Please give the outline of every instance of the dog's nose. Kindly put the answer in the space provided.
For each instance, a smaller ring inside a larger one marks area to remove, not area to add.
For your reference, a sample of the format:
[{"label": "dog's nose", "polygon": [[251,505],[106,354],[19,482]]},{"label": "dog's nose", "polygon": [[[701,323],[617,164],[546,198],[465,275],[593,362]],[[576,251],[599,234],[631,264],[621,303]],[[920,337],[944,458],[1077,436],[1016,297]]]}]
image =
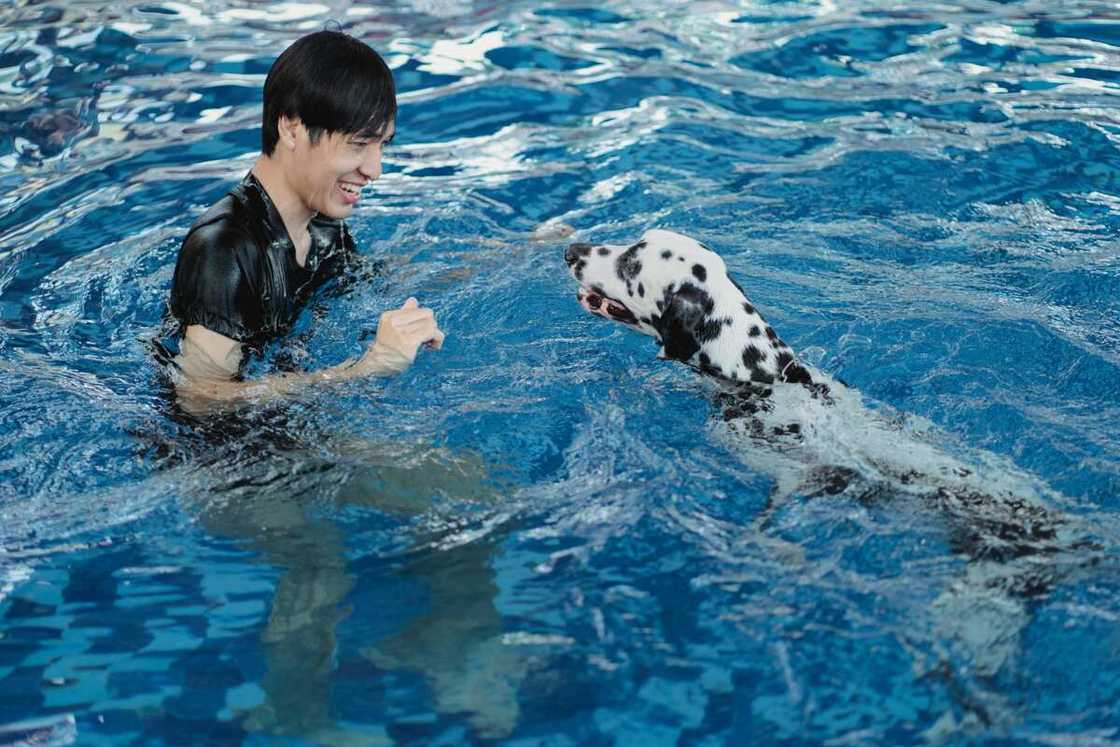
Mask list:
[{"label": "dog's nose", "polygon": [[564,256],[565,260],[568,265],[572,265],[580,259],[589,255],[592,248],[591,244],[583,243],[572,243],[567,249]]}]

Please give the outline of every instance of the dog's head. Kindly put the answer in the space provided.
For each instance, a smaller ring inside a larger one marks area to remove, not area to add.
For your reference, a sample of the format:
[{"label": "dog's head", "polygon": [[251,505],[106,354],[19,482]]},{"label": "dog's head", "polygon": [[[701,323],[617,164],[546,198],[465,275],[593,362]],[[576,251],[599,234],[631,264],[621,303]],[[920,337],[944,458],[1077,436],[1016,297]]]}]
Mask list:
[{"label": "dog's head", "polygon": [[812,378],[748,300],[740,287],[728,276],[723,259],[694,239],[669,231],[656,229],[647,231],[638,242],[628,245],[572,243],[564,257],[580,287],[576,298],[590,312],[655,337],[661,344],[660,356],[687,362],[697,355],[701,369],[735,381],[769,383],[778,380],[812,384]]}]

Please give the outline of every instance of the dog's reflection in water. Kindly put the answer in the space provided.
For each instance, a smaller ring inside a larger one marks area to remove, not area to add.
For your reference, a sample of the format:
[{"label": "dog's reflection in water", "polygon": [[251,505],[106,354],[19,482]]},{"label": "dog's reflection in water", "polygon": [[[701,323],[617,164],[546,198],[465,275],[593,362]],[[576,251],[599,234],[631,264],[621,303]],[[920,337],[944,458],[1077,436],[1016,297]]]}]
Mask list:
[{"label": "dog's reflection in water", "polygon": [[[436,712],[465,718],[478,737],[499,738],[511,733],[519,717],[518,689],[528,667],[525,649],[503,643],[501,617],[494,605],[496,591],[490,559],[497,538],[480,529],[474,539],[463,539],[472,526],[459,515],[492,515],[505,491],[477,455],[416,444],[379,444],[335,437],[325,441],[276,437],[274,429],[265,443],[240,434],[235,453],[228,450],[179,466],[207,476],[200,482],[194,478],[189,501],[201,524],[214,534],[234,539],[281,572],[262,638],[267,670],[260,682],[265,700],[244,716],[243,724],[247,731],[307,739],[322,744],[370,744],[376,733],[343,729],[331,715],[330,694],[337,653],[336,625],[349,614],[348,598],[358,582],[347,558],[347,535],[330,516],[333,511],[359,506],[377,510],[396,522],[396,556],[387,562],[402,576],[427,588],[428,607],[398,632],[382,640],[369,640],[359,652],[379,669],[417,672],[429,684]],[[253,431],[257,436],[271,432],[267,426]],[[441,511],[452,517],[439,521]],[[289,421],[283,432],[294,432]]]}]

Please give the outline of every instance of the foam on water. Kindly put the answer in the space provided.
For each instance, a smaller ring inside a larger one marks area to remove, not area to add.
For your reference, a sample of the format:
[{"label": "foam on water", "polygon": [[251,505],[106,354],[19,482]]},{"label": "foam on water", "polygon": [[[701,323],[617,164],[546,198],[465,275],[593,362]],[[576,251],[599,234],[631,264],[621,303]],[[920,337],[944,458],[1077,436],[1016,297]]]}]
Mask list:
[{"label": "foam on water", "polygon": [[995,496],[1017,497],[1055,507],[1064,501],[1042,481],[1017,467],[1011,460],[985,451],[963,448],[927,419],[879,404],[870,406],[859,392],[815,370],[812,378],[829,386],[830,394],[822,398],[802,386],[776,385],[771,396],[772,407],[765,407],[760,414],[767,434],[792,423],[799,424],[800,436],[752,438],[750,431],[734,420],[716,426],[715,433],[753,467],[774,476],[776,498],[794,495],[810,478],[809,472],[818,467],[846,467],[872,483],[884,483],[899,494],[935,491],[939,488],[976,491]]}]

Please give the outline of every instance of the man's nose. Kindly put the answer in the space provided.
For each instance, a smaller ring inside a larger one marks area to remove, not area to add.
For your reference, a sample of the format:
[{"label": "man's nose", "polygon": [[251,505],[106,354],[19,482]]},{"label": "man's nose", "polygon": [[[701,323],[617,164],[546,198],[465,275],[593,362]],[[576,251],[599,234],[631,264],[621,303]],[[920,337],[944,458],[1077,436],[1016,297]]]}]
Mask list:
[{"label": "man's nose", "polygon": [[565,261],[568,265],[572,265],[580,259],[589,255],[592,249],[592,245],[585,243],[573,243],[567,249],[564,256]]},{"label": "man's nose", "polygon": [[381,164],[382,150],[379,144],[370,147],[366,156],[362,161],[358,170],[367,180],[372,181],[378,179],[381,174]]}]

